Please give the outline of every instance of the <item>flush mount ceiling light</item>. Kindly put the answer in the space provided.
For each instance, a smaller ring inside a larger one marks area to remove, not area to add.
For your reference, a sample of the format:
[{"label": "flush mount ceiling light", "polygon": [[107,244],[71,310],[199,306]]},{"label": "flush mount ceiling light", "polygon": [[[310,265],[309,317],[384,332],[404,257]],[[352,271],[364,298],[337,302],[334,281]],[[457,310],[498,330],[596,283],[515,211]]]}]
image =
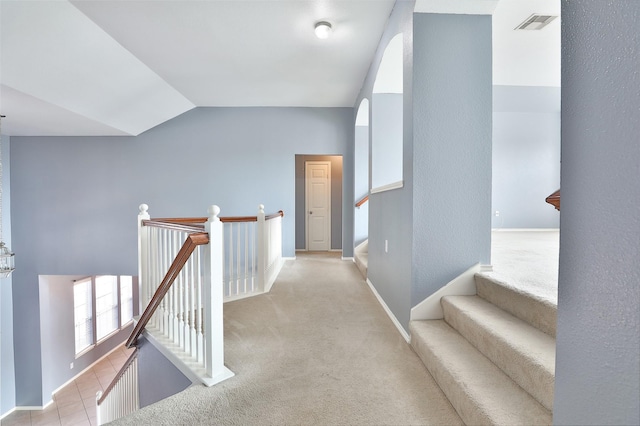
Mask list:
[{"label": "flush mount ceiling light", "polygon": [[315,24],[315,33],[318,38],[323,39],[327,39],[330,35],[332,31],[332,27],[330,23],[325,21],[320,21]]},{"label": "flush mount ceiling light", "polygon": [[540,30],[554,20],[558,16],[548,15],[533,14],[515,28],[515,30]]}]

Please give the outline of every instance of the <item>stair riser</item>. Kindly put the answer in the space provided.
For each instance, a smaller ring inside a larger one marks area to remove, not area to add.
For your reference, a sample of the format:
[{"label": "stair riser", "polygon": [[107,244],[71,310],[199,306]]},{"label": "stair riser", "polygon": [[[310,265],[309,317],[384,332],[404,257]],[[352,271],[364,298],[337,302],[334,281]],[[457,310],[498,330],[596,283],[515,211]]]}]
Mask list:
[{"label": "stair riser", "polygon": [[505,311],[526,322],[555,338],[556,334],[557,308],[553,303],[547,301],[535,299],[531,296],[494,281],[490,278],[481,274],[476,274],[475,278],[477,291],[478,296],[497,306]]},{"label": "stair riser", "polygon": [[[514,323],[511,331],[508,322],[503,326],[489,322],[483,322],[478,319],[478,312],[472,312],[475,306],[468,303],[470,299],[462,297],[442,298],[442,305],[445,317],[445,321],[457,331],[479,351],[496,365],[521,387],[530,394],[547,409],[552,411],[553,406],[555,356],[555,342],[553,338],[524,324],[518,319],[511,317]],[[528,338],[532,342],[536,342],[534,347],[522,345],[522,338]],[[522,334],[509,340],[510,331]],[[504,313],[500,318],[509,318],[508,314]],[[486,316],[491,314],[486,312],[479,312]],[[477,299],[480,303],[485,304],[481,300]]]}]

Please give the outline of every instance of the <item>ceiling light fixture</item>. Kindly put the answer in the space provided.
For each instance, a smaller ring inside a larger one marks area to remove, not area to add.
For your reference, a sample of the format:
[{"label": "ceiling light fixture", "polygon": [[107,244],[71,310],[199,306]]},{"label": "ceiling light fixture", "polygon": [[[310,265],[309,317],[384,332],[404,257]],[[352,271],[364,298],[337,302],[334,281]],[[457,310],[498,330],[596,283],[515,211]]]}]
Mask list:
[{"label": "ceiling light fixture", "polygon": [[315,24],[315,33],[318,38],[323,39],[327,39],[330,35],[332,31],[332,27],[330,23],[325,21],[320,21]]}]

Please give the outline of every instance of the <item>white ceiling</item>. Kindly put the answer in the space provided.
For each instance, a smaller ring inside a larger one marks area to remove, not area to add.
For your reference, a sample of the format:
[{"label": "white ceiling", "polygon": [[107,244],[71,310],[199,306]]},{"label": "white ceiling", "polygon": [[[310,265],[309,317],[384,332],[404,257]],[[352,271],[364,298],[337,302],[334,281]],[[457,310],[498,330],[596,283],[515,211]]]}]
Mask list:
[{"label": "white ceiling", "polygon": [[[2,123],[3,135],[136,135],[198,106],[287,106],[352,107],[394,4],[394,0],[104,0],[67,1],[63,0],[0,0],[0,112],[8,117]],[[495,8],[495,0],[446,0],[450,2],[494,4],[494,44],[494,84],[529,85],[559,85],[559,19],[538,33],[557,31],[557,79],[540,70],[554,62],[534,52],[531,44],[523,39],[512,40],[514,27],[533,12],[548,13],[551,4],[559,11],[559,0],[501,0]],[[328,40],[315,38],[312,26],[321,19],[333,23],[333,33]],[[500,49],[524,50],[523,55],[501,54]],[[502,13],[507,21],[502,31],[499,18]],[[425,0],[434,4],[443,0]],[[531,12],[532,4],[539,6]]]}]

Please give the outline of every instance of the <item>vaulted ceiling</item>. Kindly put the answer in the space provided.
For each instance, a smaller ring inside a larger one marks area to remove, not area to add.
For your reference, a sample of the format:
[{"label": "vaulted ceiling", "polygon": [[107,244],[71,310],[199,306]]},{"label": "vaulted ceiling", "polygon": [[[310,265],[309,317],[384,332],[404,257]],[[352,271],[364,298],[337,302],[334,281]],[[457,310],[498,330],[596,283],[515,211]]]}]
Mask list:
[{"label": "vaulted ceiling", "polygon": [[[2,132],[9,135],[136,135],[198,106],[284,106],[353,107],[395,1],[391,0],[103,0],[57,1],[45,0],[0,0],[0,112],[5,115]],[[500,0],[513,23],[507,23],[511,29],[530,14],[517,4],[557,4],[559,0]],[[325,20],[333,24],[332,36],[325,40],[318,39],[313,33],[314,23]],[[521,84],[520,70],[505,67],[508,71],[497,84]],[[518,62],[538,77],[543,74],[532,67],[538,62],[529,50],[531,63],[527,65],[526,49]],[[560,85],[556,84],[550,78],[533,84]],[[493,0],[454,0],[470,2],[497,2]],[[494,17],[495,26],[501,3]]]}]

